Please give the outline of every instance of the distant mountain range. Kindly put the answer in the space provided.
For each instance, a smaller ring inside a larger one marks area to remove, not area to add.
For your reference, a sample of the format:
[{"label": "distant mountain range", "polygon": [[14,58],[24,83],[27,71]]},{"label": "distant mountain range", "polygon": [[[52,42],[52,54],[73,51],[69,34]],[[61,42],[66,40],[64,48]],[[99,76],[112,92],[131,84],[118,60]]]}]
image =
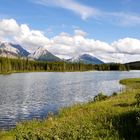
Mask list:
[{"label": "distant mountain range", "polygon": [[72,58],[67,61],[72,62],[81,62],[87,64],[104,64],[104,62],[97,58],[91,55],[87,54],[85,54],[75,57]]},{"label": "distant mountain range", "polygon": [[17,57],[28,58],[32,60],[41,61],[57,62],[59,61],[76,62],[81,62],[87,64],[103,64],[104,62],[95,57],[88,54],[84,54],[70,59],[68,60],[61,59],[50,52],[45,48],[43,47],[39,47],[35,52],[30,54],[29,52],[20,45],[6,42],[0,42],[0,56],[4,57],[17,58]]},{"label": "distant mountain range", "polygon": [[57,61],[61,61],[61,59],[51,53],[46,49],[42,47],[39,47],[35,52],[31,54],[21,46],[17,44],[15,44],[4,42],[0,42],[0,56],[5,57],[15,58],[19,57],[33,59],[31,60],[44,61],[52,61],[50,62],[55,61],[55,62]]},{"label": "distant mountain range", "polygon": [[[87,64],[103,64],[105,63],[96,57],[89,54],[83,54],[76,57],[70,58],[72,59],[64,60],[66,59],[61,59],[50,52],[45,48],[43,47],[39,47],[34,53],[30,53],[20,45],[11,43],[3,42],[0,41],[0,56],[2,57],[17,58],[21,57],[22,58],[29,58],[31,60],[40,61],[57,62],[64,61],[72,63],[77,63],[81,62]],[[128,66],[130,70],[140,70],[140,61],[136,61],[138,62],[133,62],[127,63],[124,65]],[[112,63],[106,63],[109,64],[114,64]]]}]

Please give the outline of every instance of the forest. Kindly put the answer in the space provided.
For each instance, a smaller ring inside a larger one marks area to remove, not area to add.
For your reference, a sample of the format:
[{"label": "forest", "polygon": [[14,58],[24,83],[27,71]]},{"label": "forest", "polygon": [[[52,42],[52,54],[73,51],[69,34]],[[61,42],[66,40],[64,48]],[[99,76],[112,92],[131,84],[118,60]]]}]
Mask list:
[{"label": "forest", "polygon": [[63,61],[64,62],[41,62],[27,59],[19,58],[17,59],[4,57],[0,57],[0,73],[6,73],[23,72],[29,72],[45,71],[63,72],[70,71],[68,72],[79,71],[89,71],[94,70],[103,71],[118,70],[122,71],[129,70],[129,67],[127,65],[119,64],[113,64],[115,63],[109,64],[105,64],[95,65],[91,64],[77,63],[71,63]]},{"label": "forest", "polygon": [[135,70],[140,70],[140,61],[138,61],[134,62],[126,63],[126,64],[130,69]]}]

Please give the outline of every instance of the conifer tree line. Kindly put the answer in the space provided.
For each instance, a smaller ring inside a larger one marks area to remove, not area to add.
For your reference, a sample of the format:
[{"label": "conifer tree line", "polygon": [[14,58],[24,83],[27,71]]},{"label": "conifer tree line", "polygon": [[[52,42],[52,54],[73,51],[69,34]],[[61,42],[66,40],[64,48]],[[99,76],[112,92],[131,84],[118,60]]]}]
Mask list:
[{"label": "conifer tree line", "polygon": [[99,70],[99,71],[106,70],[128,70],[128,67],[126,65],[120,64],[103,64],[97,65],[89,64],[77,63],[59,62],[42,62],[36,61],[25,59],[17,58],[19,59],[8,58],[4,57],[0,57],[0,73],[6,73],[19,72],[42,71],[52,71],[56,72],[70,71],[82,71]]}]

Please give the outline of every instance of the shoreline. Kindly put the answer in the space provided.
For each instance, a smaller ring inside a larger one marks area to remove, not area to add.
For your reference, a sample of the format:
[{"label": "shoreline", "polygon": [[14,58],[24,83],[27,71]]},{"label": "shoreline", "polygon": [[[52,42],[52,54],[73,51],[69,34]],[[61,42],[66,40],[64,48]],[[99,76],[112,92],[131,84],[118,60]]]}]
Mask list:
[{"label": "shoreline", "polygon": [[[96,100],[90,101],[87,103],[73,105],[69,107],[62,108],[57,115],[54,116],[50,113],[47,118],[41,121],[39,120],[34,120],[22,122],[17,124],[16,128],[9,131],[4,131],[0,132],[0,136],[4,139],[9,138],[12,140],[15,138],[22,140],[25,136],[27,139],[36,138],[41,138],[45,140],[45,138],[50,139],[54,138],[65,139],[73,139],[74,137],[78,138],[78,137],[82,138],[84,136],[85,138],[89,137],[89,138],[112,139],[118,139],[131,137],[132,139],[137,137],[133,131],[139,129],[135,125],[132,119],[140,110],[140,109],[135,103],[136,101],[135,96],[140,90],[139,85],[140,87],[140,78],[128,79],[120,80],[120,83],[126,85],[126,90],[119,94],[115,93],[112,96],[106,97],[103,95],[97,96]],[[118,124],[122,118],[123,120],[121,126],[123,128],[120,128],[120,124]],[[132,90],[127,89],[127,85]],[[127,132],[131,132],[127,130],[130,129],[132,133]],[[122,135],[128,133],[128,135]],[[132,127],[135,126],[135,129]],[[127,116],[125,119],[125,115]],[[120,134],[121,131],[121,136]]]},{"label": "shoreline", "polygon": [[82,70],[84,71],[16,71],[4,73],[0,73],[0,75],[8,75],[18,73],[40,73],[41,72],[48,73],[52,72],[57,73],[67,73],[80,72],[124,72],[128,71],[129,72],[133,71],[140,72],[140,70],[128,70],[130,71],[126,70],[127,71],[121,70],[84,70],[86,71]]}]

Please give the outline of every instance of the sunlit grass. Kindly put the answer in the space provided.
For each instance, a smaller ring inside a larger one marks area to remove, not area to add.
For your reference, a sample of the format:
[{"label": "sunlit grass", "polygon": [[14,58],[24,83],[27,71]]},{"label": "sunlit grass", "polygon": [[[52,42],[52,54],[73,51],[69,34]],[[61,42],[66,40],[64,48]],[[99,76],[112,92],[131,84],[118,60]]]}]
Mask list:
[{"label": "sunlit grass", "polygon": [[131,79],[126,79],[120,80],[120,83],[126,85],[131,85],[132,87],[132,84],[140,84],[140,78],[129,78]]}]

